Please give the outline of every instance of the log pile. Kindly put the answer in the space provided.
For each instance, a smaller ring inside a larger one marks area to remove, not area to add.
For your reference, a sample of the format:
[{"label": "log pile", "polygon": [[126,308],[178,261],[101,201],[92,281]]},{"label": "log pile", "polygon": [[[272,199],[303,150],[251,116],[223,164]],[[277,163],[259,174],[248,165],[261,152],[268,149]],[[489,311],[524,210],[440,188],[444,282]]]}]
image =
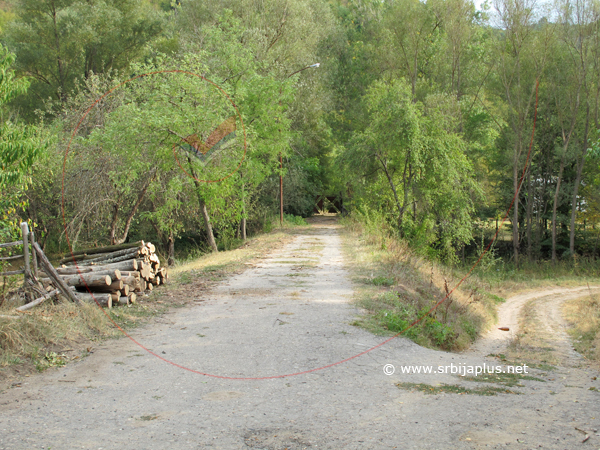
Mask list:
[{"label": "log pile", "polygon": [[[155,246],[148,242],[141,241],[134,243],[110,246],[79,251],[68,256],[59,261],[60,266],[54,270],[67,287],[72,290],[79,301],[91,303],[96,301],[102,305],[110,308],[117,305],[129,305],[136,302],[137,296],[165,282],[168,277],[166,268],[162,267],[159,259],[155,252]],[[57,285],[52,276],[41,280],[46,285]]]}]

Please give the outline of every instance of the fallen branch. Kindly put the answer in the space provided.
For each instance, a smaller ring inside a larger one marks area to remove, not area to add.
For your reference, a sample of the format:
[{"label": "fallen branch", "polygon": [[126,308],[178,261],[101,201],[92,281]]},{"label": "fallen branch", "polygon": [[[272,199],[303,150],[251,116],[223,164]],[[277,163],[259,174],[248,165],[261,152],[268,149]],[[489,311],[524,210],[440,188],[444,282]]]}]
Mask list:
[{"label": "fallen branch", "polygon": [[56,271],[45,255],[38,243],[34,242],[32,245],[34,249],[38,254],[39,260],[48,276],[52,279],[55,284],[60,290],[63,295],[67,298],[71,300],[75,303],[80,303],[79,299],[74,295],[73,291],[70,290],[68,286]]},{"label": "fallen branch", "polygon": [[[36,306],[44,301],[49,298],[58,295],[60,292],[59,288],[54,290],[33,301],[16,309],[17,311],[21,312],[32,308]],[[19,316],[14,316],[17,317]]]}]

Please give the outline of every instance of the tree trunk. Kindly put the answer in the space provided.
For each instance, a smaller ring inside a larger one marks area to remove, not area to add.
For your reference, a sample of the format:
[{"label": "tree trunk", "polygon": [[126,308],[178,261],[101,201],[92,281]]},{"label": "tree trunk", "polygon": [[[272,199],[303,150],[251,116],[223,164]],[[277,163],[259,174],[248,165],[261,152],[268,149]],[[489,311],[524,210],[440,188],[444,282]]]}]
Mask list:
[{"label": "tree trunk", "polygon": [[532,233],[533,219],[532,215],[533,207],[533,187],[531,181],[531,170],[528,170],[527,177],[528,189],[527,193],[526,216],[526,223],[527,231],[526,229],[527,243],[527,257],[529,261],[532,261]]},{"label": "tree trunk", "polygon": [[197,195],[202,216],[203,216],[208,242],[210,247],[213,252],[217,253],[218,251],[217,245],[214,236],[209,214],[208,213],[204,199],[200,191],[200,184],[197,179],[195,172],[191,164],[191,159],[192,158],[188,157],[188,162],[192,177],[194,178],[194,182],[196,187],[196,191]]},{"label": "tree trunk", "polygon": [[59,261],[59,264],[61,264],[68,261],[72,261],[74,256],[76,260],[81,255],[91,255],[103,253],[111,253],[116,251],[125,249],[129,249],[142,246],[142,241],[136,241],[138,242],[117,245],[113,245],[83,250],[75,252],[71,255],[66,257]]},{"label": "tree trunk", "polygon": [[125,242],[127,238],[131,223],[138,209],[142,202],[149,187],[155,178],[157,171],[156,166],[151,172],[148,180],[139,194],[138,199],[129,214],[126,220],[125,227],[121,238],[117,239],[115,235],[116,231],[116,222],[114,219],[111,228],[111,244],[121,244]]},{"label": "tree trunk", "polygon": [[[111,277],[108,275],[97,275],[92,273],[90,274],[80,275],[76,275],[69,278],[65,280],[68,285],[82,288],[91,287],[107,287],[111,285],[112,281]],[[120,279],[115,281],[120,282]]]},{"label": "tree trunk", "polygon": [[81,267],[103,265],[110,264],[129,260],[137,258],[141,253],[139,249],[133,249],[122,255],[113,257],[105,257],[99,258],[92,260],[79,262],[78,265]]},{"label": "tree trunk", "polygon": [[[386,162],[378,155],[377,156],[382,166],[394,196],[395,202],[399,213],[398,220],[398,226],[400,233],[402,228],[403,215],[405,208],[407,200],[407,191],[405,185],[404,194],[404,205],[400,205],[399,199],[396,188],[391,175],[388,170]],[[405,167],[405,175],[406,173],[406,165]]]},{"label": "tree trunk", "polygon": [[109,229],[110,235],[109,234],[111,246],[115,244],[116,236],[116,229],[118,221],[119,209],[119,203],[115,203],[113,206],[113,216],[111,221],[110,230]]},{"label": "tree trunk", "polygon": [[92,266],[94,271],[99,270],[116,270],[128,272],[129,271],[138,271],[138,264],[135,259],[131,259],[126,261],[109,264],[104,265]]},{"label": "tree trunk", "polygon": [[202,216],[204,220],[205,226],[207,232],[207,236],[208,242],[213,252],[218,252],[217,244],[216,244],[210,219],[206,206],[205,201],[198,190],[198,198]]},{"label": "tree trunk", "polygon": [[519,189],[518,166],[518,157],[516,157],[513,166],[513,186],[515,197],[513,208],[513,237],[512,235],[513,243],[513,253],[515,265],[518,269],[519,263],[519,227],[518,223]]},{"label": "tree trunk", "polygon": [[[115,292],[120,290],[124,288],[124,283],[122,279],[120,280],[116,280],[109,284],[110,285],[101,286],[97,286],[90,290],[94,292],[98,292],[107,293]],[[82,286],[83,289],[79,288],[84,292],[85,292],[85,286]]]},{"label": "tree trunk", "polygon": [[559,171],[556,188],[554,196],[553,208],[552,219],[552,261],[554,264],[557,260],[556,249],[556,229],[557,213],[559,193],[564,167],[565,154],[563,153],[560,164]]},{"label": "tree trunk", "polygon": [[112,301],[111,294],[107,293],[99,293],[91,294],[78,292],[74,294],[78,300],[87,303],[94,303],[98,302],[101,306],[105,306],[112,309]]},{"label": "tree trunk", "polygon": [[573,195],[571,205],[570,235],[569,247],[571,256],[575,254],[574,244],[575,240],[575,230],[576,224],[575,224],[577,208],[577,199],[579,187],[581,183],[583,169],[587,152],[588,139],[590,115],[589,102],[586,109],[586,120],[583,141],[583,147],[580,160],[578,161],[577,168],[576,178],[573,190]]},{"label": "tree trunk", "polygon": [[168,256],[167,263],[168,266],[173,266],[174,264],[174,234],[172,230],[170,230],[168,240],[168,247],[167,252]]}]

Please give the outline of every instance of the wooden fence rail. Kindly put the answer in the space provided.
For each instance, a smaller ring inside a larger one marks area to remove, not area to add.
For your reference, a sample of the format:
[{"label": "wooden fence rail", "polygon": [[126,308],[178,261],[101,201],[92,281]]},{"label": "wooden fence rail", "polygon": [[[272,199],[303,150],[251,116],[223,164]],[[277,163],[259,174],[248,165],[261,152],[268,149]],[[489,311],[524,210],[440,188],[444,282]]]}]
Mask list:
[{"label": "wooden fence rail", "polygon": [[[34,233],[29,231],[27,222],[21,223],[22,240],[8,243],[0,243],[0,249],[18,246],[23,246],[23,254],[5,257],[0,257],[0,262],[3,261],[22,259],[24,260],[24,265],[23,269],[8,271],[4,272],[0,272],[0,276],[7,276],[23,274],[25,278],[25,280],[30,279],[32,274],[30,260],[30,253],[29,244],[35,244],[35,237]],[[36,277],[38,276],[38,268],[36,252],[32,252],[33,268],[33,272]]]}]

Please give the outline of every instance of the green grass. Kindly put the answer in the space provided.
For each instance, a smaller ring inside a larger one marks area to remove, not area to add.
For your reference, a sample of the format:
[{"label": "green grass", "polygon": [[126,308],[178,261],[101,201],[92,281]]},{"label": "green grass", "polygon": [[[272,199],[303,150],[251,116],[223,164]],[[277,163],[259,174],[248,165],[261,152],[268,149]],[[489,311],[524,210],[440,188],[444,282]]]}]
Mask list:
[{"label": "green grass", "polygon": [[505,388],[495,387],[488,387],[468,388],[458,385],[442,384],[438,386],[435,386],[423,383],[416,383],[402,382],[395,385],[399,388],[405,390],[422,392],[426,394],[440,394],[444,393],[453,394],[461,394],[485,396],[494,396],[501,393],[504,394],[520,394]]},{"label": "green grass", "polygon": [[475,377],[463,377],[461,378],[467,381],[499,384],[510,387],[516,386],[521,387],[523,386],[518,382],[521,380],[528,380],[532,381],[545,382],[545,380],[532,376],[514,373],[486,373]]},{"label": "green grass", "polygon": [[[346,229],[343,238],[344,248],[355,285],[355,304],[367,312],[354,321],[353,325],[363,327],[376,334],[391,335],[401,332],[407,337],[420,345],[446,350],[461,350],[467,348],[493,320],[496,301],[473,289],[466,291],[458,290],[430,315],[426,314],[435,303],[442,299],[457,280],[450,271],[415,254],[402,242],[390,237],[371,233],[352,222],[345,221]],[[423,319],[413,327],[408,327],[419,318]]]},{"label": "green grass", "polygon": [[385,277],[381,276],[377,276],[371,280],[371,283],[376,286],[392,286],[394,283],[394,279],[392,278]]},{"label": "green grass", "polygon": [[158,419],[158,414],[151,414],[149,415],[145,415],[140,417],[139,420],[144,421],[149,421]]},{"label": "green grass", "polygon": [[[515,293],[548,286],[580,286],[586,283],[600,283],[600,261],[589,258],[577,257],[557,261],[554,265],[551,261],[528,261],[524,257],[517,268],[511,262],[502,262],[487,270],[475,269],[474,274],[478,283],[486,286],[489,291],[493,291],[502,296],[508,293]],[[472,262],[456,270],[466,272],[471,268]]]},{"label": "green grass", "polygon": [[[518,270],[514,266],[491,253],[458,288],[454,289],[457,284],[470,269],[474,261],[455,267],[445,265],[424,255],[419,249],[411,249],[406,241],[396,238],[390,228],[374,219],[361,221],[344,218],[341,223],[345,226],[344,249],[348,257],[356,289],[355,303],[367,312],[354,321],[354,325],[363,327],[377,334],[390,335],[406,330],[403,334],[420,345],[446,350],[459,351],[469,347],[481,335],[496,323],[498,305],[516,293],[548,287],[581,285],[587,282],[599,284],[600,262],[582,258],[563,260],[554,265],[544,261],[528,262],[524,258]],[[580,327],[572,335],[576,340],[575,346],[589,356],[600,346],[600,313],[590,313],[587,317],[598,317],[597,326],[587,326],[585,330]],[[407,329],[410,324],[448,294],[452,290],[451,295],[428,317],[415,327]],[[551,365],[555,361],[545,358],[539,358],[532,363]]]},{"label": "green grass", "polygon": [[303,217],[290,214],[284,214],[284,224],[288,226],[307,226],[309,225],[307,221]]},{"label": "green grass", "polygon": [[66,357],[64,354],[60,354],[60,355],[55,352],[46,352],[43,358],[40,358],[35,361],[35,366],[38,371],[41,372],[51,367],[63,367],[66,363]]},{"label": "green grass", "polygon": [[510,362],[505,354],[489,354],[486,356],[498,358],[504,364],[514,366],[521,366],[525,364],[529,367],[540,370],[545,371],[556,371],[558,367],[545,363],[537,363],[526,361],[528,362],[517,360],[511,360]]}]

